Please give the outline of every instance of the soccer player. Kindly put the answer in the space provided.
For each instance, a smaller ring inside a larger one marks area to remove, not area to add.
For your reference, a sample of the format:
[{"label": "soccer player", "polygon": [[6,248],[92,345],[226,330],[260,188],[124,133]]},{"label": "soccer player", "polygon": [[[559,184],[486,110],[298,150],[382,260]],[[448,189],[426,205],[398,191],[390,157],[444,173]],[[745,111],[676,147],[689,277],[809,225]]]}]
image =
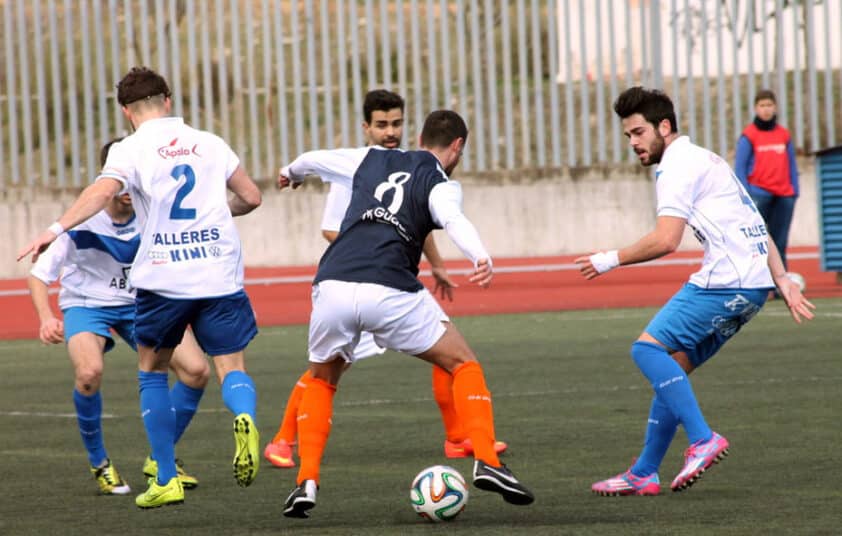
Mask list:
[{"label": "soccer player", "polygon": [[[377,89],[366,93],[363,105],[363,129],[369,144],[391,149],[399,148],[402,140],[403,127],[404,101],[400,95],[384,89]],[[434,365],[432,369],[432,381],[434,397],[440,409],[445,430],[444,452],[448,458],[461,458],[473,455],[472,445],[453,406],[452,376],[444,370]],[[297,415],[301,396],[311,377],[308,369],[297,381],[290,394],[278,432],[264,450],[264,457],[276,467],[287,468],[295,467],[292,449],[296,442],[297,430]],[[339,233],[341,222],[351,201],[351,190],[341,183],[332,181],[326,201],[321,228],[323,236],[331,244]],[[444,298],[452,300],[452,289],[456,287],[449,277],[431,232],[424,242],[423,251],[429,262],[436,284],[434,292]],[[375,343],[371,333],[363,331],[354,352],[354,361],[381,354],[386,351]],[[498,454],[506,450],[507,444],[502,441],[495,441],[495,449]]]},{"label": "soccer player", "polygon": [[621,93],[613,105],[632,147],[643,166],[656,165],[657,219],[655,229],[628,247],[577,258],[581,273],[590,280],[618,266],[644,262],[671,253],[679,246],[685,226],[689,226],[705,249],[701,268],[658,312],[631,347],[631,357],[654,389],[643,451],[627,471],[592,485],[592,492],[603,495],[657,495],[660,491],[658,469],[680,423],[689,437],[684,466],[671,483],[672,491],[682,491],[696,482],[708,468],[728,454],[729,442],[710,428],[702,414],[687,375],[710,359],[737,331],[760,311],[770,291],[776,284],[796,322],[813,318],[813,305],[803,297],[797,285],[787,278],[781,259],[752,200],[723,159],[678,134],[674,109],[670,98],[662,92],[635,86]]},{"label": "soccer player", "polygon": [[[115,346],[112,329],[134,349],[134,290],[128,283],[128,273],[139,244],[139,228],[128,193],[113,198],[102,211],[73,230],[60,236],[39,258],[28,279],[31,297],[40,321],[39,338],[44,344],[57,344],[65,341],[74,370],[75,382],[73,397],[80,434],[90,462],[90,470],[98,484],[102,494],[124,495],[130,493],[130,486],[118,473],[105,448],[101,420],[103,402],[100,390],[104,366],[104,355]],[[176,443],[196,412],[209,376],[209,367],[201,350],[191,336],[187,335],[175,351],[171,365],[178,378],[170,390],[176,417]],[[59,319],[54,315],[48,299],[48,286],[60,278],[59,304],[63,318]],[[179,465],[177,469],[184,488],[196,488],[198,480]],[[101,162],[103,166],[110,147],[116,140],[112,140],[101,149]],[[145,473],[153,470],[154,460],[147,458],[144,468]]]},{"label": "soccer player", "polygon": [[280,170],[279,187],[297,186],[306,175],[317,174],[325,181],[341,183],[354,191],[338,236],[323,255],[314,281],[308,343],[311,379],[302,396],[298,413],[300,467],[296,486],[285,503],[284,516],[304,518],[316,503],[322,455],[330,432],[333,398],[346,363],[354,360],[354,350],[363,331],[370,331],[378,345],[413,355],[438,366],[451,375],[454,406],[471,439],[475,457],[473,484],[479,488],[499,493],[511,504],[531,504],[535,496],[500,462],[494,447],[494,427],[491,400],[481,367],[470,347],[417,277],[423,240],[435,228],[443,228],[476,268],[470,280],[486,288],[492,280],[492,263],[475,229],[461,211],[461,186],[448,178],[460,160],[468,132],[463,119],[453,111],[439,110],[428,115],[420,136],[421,151],[390,150],[380,147],[307,152]]},{"label": "soccer player", "polygon": [[[235,478],[240,486],[250,486],[259,469],[259,438],[255,423],[256,391],[251,377],[244,371],[244,349],[257,332],[253,311],[243,288],[243,263],[240,240],[232,218],[250,212],[261,204],[260,190],[243,169],[237,156],[221,138],[186,125],[180,117],[169,117],[171,107],[170,90],[164,78],[148,68],[134,67],[117,84],[117,99],[135,132],[111,148],[106,164],[95,183],[87,187],[66,213],[19,252],[19,259],[31,253],[34,262],[42,251],[60,235],[96,214],[117,194],[130,190],[142,227],[139,250],[131,269],[130,284],[137,289],[135,333],[139,356],[139,378],[141,414],[158,471],[146,492],[136,497],[137,507],[148,508],[184,502],[184,490],[177,476],[174,454],[176,423],[167,386],[167,372],[174,347],[180,343],[188,323],[204,352],[212,356],[225,404],[234,415],[235,454],[233,464]],[[227,191],[234,193],[229,201]]]}]

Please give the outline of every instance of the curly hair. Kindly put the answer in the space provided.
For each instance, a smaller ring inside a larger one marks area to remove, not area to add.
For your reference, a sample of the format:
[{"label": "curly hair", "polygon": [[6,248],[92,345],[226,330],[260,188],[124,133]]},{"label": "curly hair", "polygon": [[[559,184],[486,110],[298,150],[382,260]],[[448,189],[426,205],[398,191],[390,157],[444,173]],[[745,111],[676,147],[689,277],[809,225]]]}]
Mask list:
[{"label": "curly hair", "polygon": [[641,114],[646,121],[656,126],[665,119],[669,121],[672,133],[677,131],[677,122],[673,104],[669,96],[659,90],[636,86],[627,89],[620,94],[613,105],[615,112],[622,120],[636,113]]},{"label": "curly hair", "polygon": [[134,67],[116,84],[117,94],[117,99],[120,105],[124,107],[132,103],[145,99],[149,99],[159,96],[166,98],[170,97],[171,93],[168,85],[165,79],[160,75],[154,71],[145,67]]}]

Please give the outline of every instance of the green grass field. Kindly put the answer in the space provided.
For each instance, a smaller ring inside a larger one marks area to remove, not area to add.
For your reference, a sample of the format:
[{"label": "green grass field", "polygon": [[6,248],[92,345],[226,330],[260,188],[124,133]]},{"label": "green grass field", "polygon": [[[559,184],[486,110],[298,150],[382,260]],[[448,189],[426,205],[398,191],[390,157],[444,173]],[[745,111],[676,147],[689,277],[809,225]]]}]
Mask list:
[{"label": "green grass field", "polygon": [[[531,507],[513,507],[495,495],[472,489],[468,507],[455,522],[434,527],[416,516],[409,505],[408,487],[417,470],[444,461],[442,427],[431,395],[429,366],[413,358],[392,354],[361,362],[345,376],[336,397],[333,431],[325,456],[318,504],[309,521],[282,518],[283,501],[293,485],[295,472],[263,464],[256,482],[248,489],[238,488],[231,474],[231,416],[221,403],[218,386],[212,381],[199,412],[177,450],[201,483],[182,506],[143,512],[134,507],[133,497],[99,497],[89,473],[73,415],[71,369],[63,348],[24,341],[0,342],[0,449],[5,497],[0,503],[0,534],[299,534],[303,535],[460,534],[837,534],[842,520],[842,491],[836,486],[840,471],[842,367],[840,359],[842,300],[818,300],[820,317],[808,324],[796,327],[779,301],[771,304],[713,360],[693,375],[694,387],[710,424],[732,442],[731,455],[686,493],[672,494],[667,485],[680,467],[686,440],[681,430],[661,470],[667,492],[655,498],[604,498],[591,495],[590,483],[624,470],[640,448],[651,392],[629,357],[628,349],[653,312],[650,308],[461,318],[455,320],[481,358],[494,399],[498,436],[511,444],[504,460],[538,497]],[[135,357],[123,344],[108,356],[104,389],[106,447],[117,466],[138,493],[145,488],[140,467],[148,450],[138,408]],[[291,385],[305,366],[306,328],[265,328],[248,351],[248,367],[259,387],[259,422],[266,441],[273,435]],[[469,478],[471,461],[453,459],[451,464]]]}]

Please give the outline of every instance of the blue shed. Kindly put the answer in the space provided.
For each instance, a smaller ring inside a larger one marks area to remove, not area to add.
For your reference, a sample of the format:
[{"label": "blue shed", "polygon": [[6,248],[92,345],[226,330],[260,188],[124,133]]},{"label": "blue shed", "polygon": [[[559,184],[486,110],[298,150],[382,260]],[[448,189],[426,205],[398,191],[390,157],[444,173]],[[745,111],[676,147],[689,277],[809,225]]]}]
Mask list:
[{"label": "blue shed", "polygon": [[823,271],[831,271],[842,272],[842,146],[836,146],[816,152],[817,166],[819,214],[819,224],[821,251],[821,267]]}]

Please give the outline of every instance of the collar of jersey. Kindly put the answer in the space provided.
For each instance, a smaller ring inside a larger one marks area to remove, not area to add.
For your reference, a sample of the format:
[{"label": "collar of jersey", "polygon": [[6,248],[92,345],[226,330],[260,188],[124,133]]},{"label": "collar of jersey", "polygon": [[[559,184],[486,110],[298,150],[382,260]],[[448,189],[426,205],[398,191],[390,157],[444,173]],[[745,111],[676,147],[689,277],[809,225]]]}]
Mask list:
[{"label": "collar of jersey", "polygon": [[119,223],[112,220],[111,221],[112,225],[116,227],[121,228],[125,227],[133,223],[136,218],[136,213],[131,216],[129,220],[124,223]]},{"label": "collar of jersey", "polygon": [[163,117],[145,120],[137,129],[136,132],[139,132],[147,130],[153,130],[159,128],[170,127],[183,124],[184,122],[182,117],[168,116],[167,117]]}]

